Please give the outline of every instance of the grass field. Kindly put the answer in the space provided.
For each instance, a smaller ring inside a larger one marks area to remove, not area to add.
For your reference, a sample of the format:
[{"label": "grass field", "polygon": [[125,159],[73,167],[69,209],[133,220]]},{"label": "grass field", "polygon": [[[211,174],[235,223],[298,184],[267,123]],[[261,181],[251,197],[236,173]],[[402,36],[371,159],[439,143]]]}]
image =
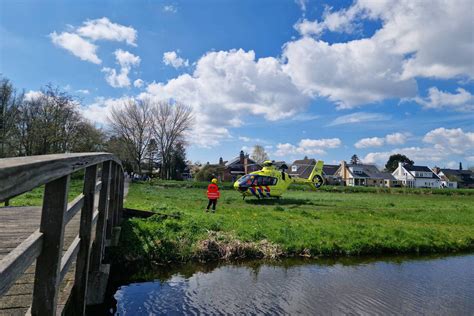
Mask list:
[{"label": "grass field", "polygon": [[335,256],[371,254],[451,252],[474,249],[474,195],[460,191],[461,195],[437,194],[426,191],[414,191],[409,193],[398,190],[387,192],[374,190],[357,193],[319,191],[315,192],[299,190],[288,191],[281,200],[268,200],[242,199],[238,193],[232,190],[223,190],[216,214],[204,213],[207,202],[204,188],[195,188],[199,184],[158,182],[153,184],[132,184],[125,206],[134,209],[150,210],[159,213],[147,219],[133,219],[124,223],[121,237],[120,258],[127,261],[162,262],[246,258],[273,258],[283,256]]}]

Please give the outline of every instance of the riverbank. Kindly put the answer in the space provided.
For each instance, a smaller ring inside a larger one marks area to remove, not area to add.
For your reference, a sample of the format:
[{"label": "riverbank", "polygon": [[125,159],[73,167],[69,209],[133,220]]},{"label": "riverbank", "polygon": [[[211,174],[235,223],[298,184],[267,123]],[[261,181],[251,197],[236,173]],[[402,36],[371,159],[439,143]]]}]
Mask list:
[{"label": "riverbank", "polygon": [[474,195],[413,194],[373,192],[339,194],[323,191],[314,192],[294,190],[288,191],[281,200],[243,200],[238,193],[232,190],[223,190],[216,214],[204,213],[206,204],[205,189],[192,187],[184,188],[172,183],[160,183],[135,183],[131,185],[125,207],[152,211],[158,213],[147,219],[131,219],[123,223],[120,245],[116,253],[118,259],[125,263],[151,263],[160,264],[172,262],[229,260],[248,258],[275,258],[299,256],[306,257],[333,256],[348,256],[384,254],[456,252],[474,249]]}]

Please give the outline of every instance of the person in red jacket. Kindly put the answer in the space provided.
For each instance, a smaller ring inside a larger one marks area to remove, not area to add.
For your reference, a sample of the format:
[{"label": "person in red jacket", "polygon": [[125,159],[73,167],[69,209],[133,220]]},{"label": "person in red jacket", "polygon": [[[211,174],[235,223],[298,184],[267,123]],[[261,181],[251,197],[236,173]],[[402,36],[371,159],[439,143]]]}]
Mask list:
[{"label": "person in red jacket", "polygon": [[217,200],[220,196],[219,187],[218,189],[217,182],[218,180],[215,178],[213,178],[208,186],[207,192],[207,196],[209,200],[206,210],[206,212],[208,212],[212,204],[212,212],[214,213],[216,208]]}]

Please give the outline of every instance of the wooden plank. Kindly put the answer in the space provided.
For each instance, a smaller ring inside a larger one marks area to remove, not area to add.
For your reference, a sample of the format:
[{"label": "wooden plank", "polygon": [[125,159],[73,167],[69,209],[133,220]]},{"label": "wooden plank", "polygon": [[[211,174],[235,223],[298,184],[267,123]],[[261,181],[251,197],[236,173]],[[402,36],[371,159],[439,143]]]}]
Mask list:
[{"label": "wooden plank", "polygon": [[1,260],[0,265],[0,296],[4,294],[21,274],[27,269],[38,256],[41,251],[43,239],[43,234],[38,230],[31,235],[10,253]]},{"label": "wooden plank", "polygon": [[117,219],[118,217],[118,224],[121,225],[123,218],[123,210],[124,190],[124,176],[122,168],[121,169],[119,165],[119,170],[120,178],[119,187],[118,206]]},{"label": "wooden plank", "polygon": [[109,196],[109,207],[107,217],[106,235],[106,239],[111,239],[112,237],[114,222],[113,223],[115,209],[116,207],[117,202],[115,198],[115,193],[117,189],[116,181],[117,179],[117,169],[114,162],[113,164],[112,162],[111,171],[110,189]]},{"label": "wooden plank", "polygon": [[95,188],[95,193],[99,192],[101,189],[102,185],[102,181],[98,181]]},{"label": "wooden plank", "polygon": [[108,153],[73,153],[67,154],[46,155],[0,159],[0,201],[10,198],[31,190],[39,186],[92,165],[104,162],[104,161],[111,160],[118,164],[121,164],[117,157]]},{"label": "wooden plank", "polygon": [[70,266],[76,257],[79,250],[80,242],[81,242],[79,236],[77,236],[72,243],[66,252],[63,256],[61,260],[60,281],[61,283],[68,272]]},{"label": "wooden plank", "polygon": [[65,216],[65,223],[67,223],[69,222],[71,218],[73,218],[76,213],[83,207],[84,201],[84,196],[82,193],[76,197],[73,201],[68,204],[68,207]]},{"label": "wooden plank", "polygon": [[57,302],[60,272],[60,261],[63,247],[64,227],[65,212],[67,208],[69,179],[68,175],[46,184],[45,189],[40,230],[44,235],[43,246],[42,253],[38,256],[35,277],[35,281],[33,293],[32,315],[55,315]]},{"label": "wooden plank", "polygon": [[72,307],[75,315],[84,315],[85,313],[87,289],[89,265],[90,259],[90,251],[92,228],[92,221],[94,206],[95,191],[97,178],[97,164],[86,168],[83,193],[84,195],[84,205],[81,214],[81,223],[79,233],[80,240],[81,240],[76,262],[76,267],[75,282],[72,294],[73,295],[72,300],[73,302]]}]

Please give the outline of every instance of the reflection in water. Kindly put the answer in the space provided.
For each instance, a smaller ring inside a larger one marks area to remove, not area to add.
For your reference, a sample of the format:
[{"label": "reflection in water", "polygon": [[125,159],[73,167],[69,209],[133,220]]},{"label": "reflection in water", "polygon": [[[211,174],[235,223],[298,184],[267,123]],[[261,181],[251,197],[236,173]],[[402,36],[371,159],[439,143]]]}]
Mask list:
[{"label": "reflection in water", "polygon": [[433,259],[363,262],[354,264],[313,261],[282,261],[277,265],[270,263],[258,264],[220,265],[202,273],[202,267],[195,267],[194,273],[183,267],[183,273],[174,272],[164,280],[162,275],[157,276],[160,280],[130,284],[119,288],[114,296],[117,301],[117,315],[184,314],[250,314],[287,315],[302,314],[306,315],[325,314],[411,314],[474,315],[474,255],[459,256]]}]

